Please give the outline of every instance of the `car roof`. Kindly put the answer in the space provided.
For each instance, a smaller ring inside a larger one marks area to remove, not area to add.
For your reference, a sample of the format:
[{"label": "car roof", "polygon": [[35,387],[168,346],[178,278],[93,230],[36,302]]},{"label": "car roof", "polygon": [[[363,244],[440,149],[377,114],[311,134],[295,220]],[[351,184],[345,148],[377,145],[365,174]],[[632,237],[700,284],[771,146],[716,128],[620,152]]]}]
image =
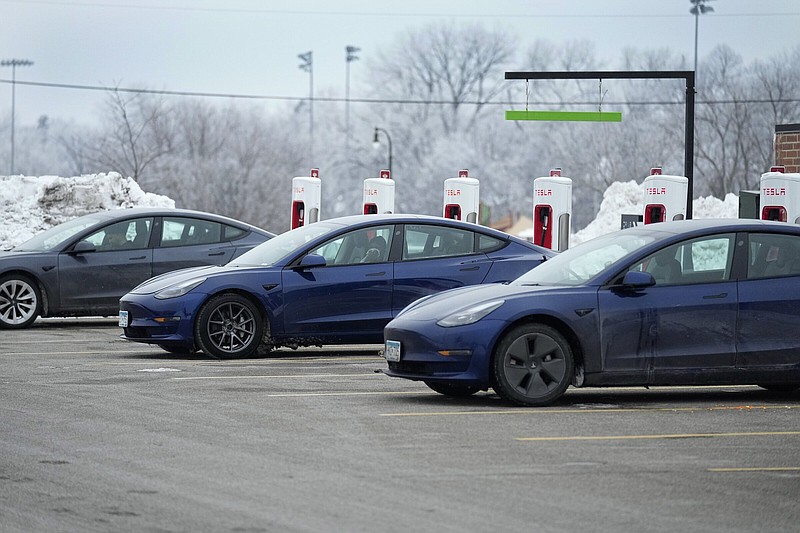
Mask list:
[{"label": "car roof", "polygon": [[248,223],[217,214],[200,211],[176,208],[154,207],[132,207],[128,208],[121,208],[91,213],[89,215],[102,218],[106,220],[113,220],[130,218],[140,216],[182,216],[204,218],[227,224],[244,228],[266,235],[274,236],[274,234],[268,231]]},{"label": "car roof", "polygon": [[707,219],[696,219],[662,222],[629,228],[619,231],[634,231],[642,233],[659,233],[666,237],[668,234],[679,235],[693,233],[702,233],[718,231],[775,231],[791,233],[800,233],[800,226],[783,222],[770,221],[755,219],[709,218]]},{"label": "car roof", "polygon": [[359,214],[321,220],[320,222],[324,222],[343,226],[358,225],[363,225],[386,222],[394,224],[403,223],[407,224],[420,223],[430,223],[442,225],[447,225],[473,231],[478,231],[486,233],[502,239],[516,241],[533,247],[540,248],[525,240],[496,229],[490,227],[468,222],[452,219],[445,218],[440,216],[413,214],[373,214],[367,215]]}]

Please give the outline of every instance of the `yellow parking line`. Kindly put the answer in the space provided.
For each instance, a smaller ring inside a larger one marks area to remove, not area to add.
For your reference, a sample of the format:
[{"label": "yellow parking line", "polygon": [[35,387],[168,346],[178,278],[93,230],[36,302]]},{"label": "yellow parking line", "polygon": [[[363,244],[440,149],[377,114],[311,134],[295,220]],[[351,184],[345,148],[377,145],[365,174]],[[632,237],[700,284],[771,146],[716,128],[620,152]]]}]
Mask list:
[{"label": "yellow parking line", "polygon": [[737,473],[746,472],[772,472],[795,471],[800,471],[800,467],[740,467],[738,468],[708,468],[706,471],[718,473],[733,472]]},{"label": "yellow parking line", "polygon": [[664,439],[700,438],[721,437],[765,436],[777,436],[800,435],[800,431],[787,431],[783,432],[747,432],[713,433],[680,434],[634,435],[600,436],[579,436],[557,437],[523,437],[514,439],[520,441],[589,441],[612,440]]},{"label": "yellow parking line", "polygon": [[380,414],[381,416],[394,417],[409,417],[481,415],[531,414],[549,415],[554,414],[585,414],[608,413],[672,412],[726,411],[741,411],[762,410],[783,409],[790,410],[800,408],[800,405],[741,405],[735,406],[692,407],[618,408],[604,408],[582,409],[578,408],[568,409],[530,408],[516,408],[485,411],[465,411],[431,412],[389,413]]}]

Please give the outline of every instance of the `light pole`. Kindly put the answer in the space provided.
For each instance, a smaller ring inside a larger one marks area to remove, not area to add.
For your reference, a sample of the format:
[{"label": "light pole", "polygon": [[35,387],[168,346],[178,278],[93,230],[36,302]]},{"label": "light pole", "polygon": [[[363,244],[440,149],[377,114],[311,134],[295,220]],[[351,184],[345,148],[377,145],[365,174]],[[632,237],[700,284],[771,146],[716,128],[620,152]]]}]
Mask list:
[{"label": "light pole", "polygon": [[346,129],[345,135],[346,141],[346,148],[349,148],[349,138],[350,134],[349,129],[349,124],[350,76],[350,63],[360,58],[354,54],[360,51],[360,48],[350,45],[346,46]]},{"label": "light pole", "polygon": [[392,167],[392,145],[391,138],[388,132],[384,128],[375,127],[373,142],[373,146],[376,150],[380,147],[380,143],[378,133],[381,132],[387,137],[388,145],[388,169],[391,175]]},{"label": "light pole", "polygon": [[690,10],[691,14],[695,15],[695,32],[694,55],[695,84],[697,87],[697,68],[698,46],[699,15],[709,13],[714,11],[714,8],[705,4],[713,0],[690,0],[690,3],[694,5]]},{"label": "light pole", "polygon": [[9,175],[14,175],[14,169],[15,137],[15,75],[16,67],[29,66],[33,65],[33,61],[27,60],[12,59],[0,61],[0,66],[12,66],[12,93],[11,128],[11,141],[10,164],[10,170]]},{"label": "light pole", "polygon": [[313,108],[313,51],[311,51],[298,55],[298,57],[305,62],[298,66],[302,70],[309,72],[310,78],[309,100],[310,116],[310,161],[313,165],[314,155],[314,131]]}]

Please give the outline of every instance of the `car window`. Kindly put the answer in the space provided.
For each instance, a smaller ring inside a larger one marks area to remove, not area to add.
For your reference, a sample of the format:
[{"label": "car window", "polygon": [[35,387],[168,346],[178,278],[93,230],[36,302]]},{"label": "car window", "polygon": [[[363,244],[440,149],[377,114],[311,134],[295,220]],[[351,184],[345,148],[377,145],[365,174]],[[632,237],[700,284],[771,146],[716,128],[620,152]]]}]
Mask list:
[{"label": "car window", "polygon": [[471,231],[434,225],[405,225],[402,260],[428,259],[433,258],[471,254],[474,250],[475,233]]},{"label": "car window", "polygon": [[61,244],[83,230],[103,220],[102,215],[87,215],[66,222],[53,227],[35,236],[29,240],[15,247],[17,251],[47,251]]},{"label": "car window", "polygon": [[506,242],[502,240],[488,235],[479,234],[479,246],[478,250],[483,253],[494,251],[502,247]]},{"label": "car window", "polygon": [[228,241],[234,240],[240,238],[245,235],[247,231],[243,229],[227,225],[223,225],[223,232],[224,236],[223,240]]},{"label": "car window", "polygon": [[516,285],[538,285],[551,286],[556,285],[577,286],[590,280],[627,255],[632,254],[655,239],[655,235],[643,235],[633,231],[625,230],[592,239],[560,253],[522,275],[512,283]]},{"label": "car window", "polygon": [[328,265],[347,265],[363,263],[387,262],[392,241],[393,225],[386,225],[355,230],[328,241],[308,253],[323,255]]},{"label": "car window", "polygon": [[221,242],[222,224],[215,222],[206,220],[183,217],[164,217],[162,225],[161,247],[192,246],[190,245],[211,244]]},{"label": "car window", "polygon": [[644,271],[652,274],[657,285],[689,284],[728,280],[730,276],[733,252],[734,234],[724,234],[703,237],[683,242],[663,249],[649,256],[629,269],[631,271]]},{"label": "car window", "polygon": [[122,221],[109,225],[83,239],[90,242],[96,247],[98,252],[107,251],[116,251],[130,249],[140,249],[147,248],[152,227],[153,221],[152,217]]},{"label": "car window", "polygon": [[754,233],[750,235],[749,244],[748,270],[747,275],[748,279],[756,279],[800,274],[800,237],[791,235],[765,234]]}]

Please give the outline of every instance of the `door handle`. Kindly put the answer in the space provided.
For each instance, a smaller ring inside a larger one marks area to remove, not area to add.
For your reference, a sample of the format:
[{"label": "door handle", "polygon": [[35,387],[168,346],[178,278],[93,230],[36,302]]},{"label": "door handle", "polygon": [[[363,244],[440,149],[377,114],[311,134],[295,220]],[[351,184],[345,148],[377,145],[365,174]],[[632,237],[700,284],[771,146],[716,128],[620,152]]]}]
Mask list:
[{"label": "door handle", "polygon": [[475,271],[480,269],[480,267],[478,266],[471,266],[473,267],[468,267],[462,268],[459,270],[463,272],[468,271]]},{"label": "door handle", "polygon": [[367,272],[366,277],[374,277],[383,276],[386,274],[385,271],[380,272],[368,273]]},{"label": "door handle", "polygon": [[130,261],[137,260],[141,260],[146,258],[148,256],[145,255],[141,256],[133,257],[129,258]]},{"label": "door handle", "polygon": [[728,296],[728,293],[719,293],[721,294],[703,296],[703,299],[720,299],[724,298]]},{"label": "door handle", "polygon": [[225,254],[224,250],[219,252],[212,252],[207,255],[209,256],[221,256]]}]

